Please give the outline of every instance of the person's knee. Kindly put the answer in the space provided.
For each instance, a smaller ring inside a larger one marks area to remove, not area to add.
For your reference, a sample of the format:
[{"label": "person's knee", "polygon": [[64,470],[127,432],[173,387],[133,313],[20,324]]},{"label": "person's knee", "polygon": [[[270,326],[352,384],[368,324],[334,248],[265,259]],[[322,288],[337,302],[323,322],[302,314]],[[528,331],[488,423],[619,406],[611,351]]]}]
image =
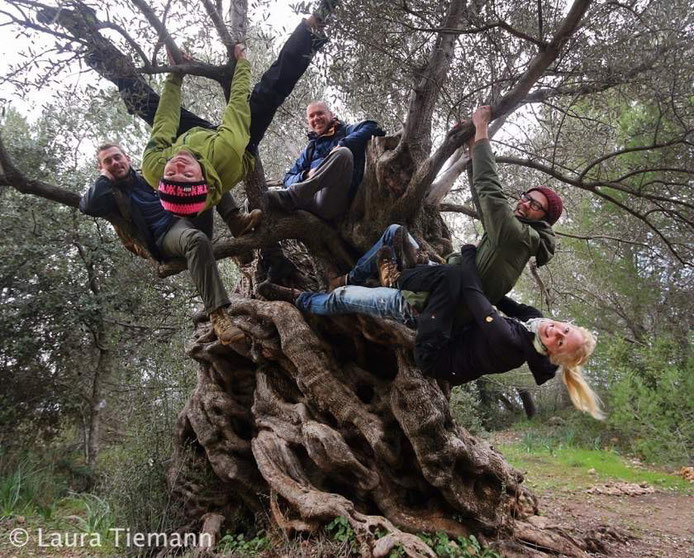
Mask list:
[{"label": "person's knee", "polygon": [[353,167],[354,156],[350,149],[346,147],[342,146],[337,148],[332,152],[332,156],[342,165],[349,167]]},{"label": "person's knee", "polygon": [[208,252],[206,251],[212,252],[211,242],[207,236],[201,231],[196,229],[189,232],[184,239],[184,248],[187,255],[199,253],[203,251]]}]

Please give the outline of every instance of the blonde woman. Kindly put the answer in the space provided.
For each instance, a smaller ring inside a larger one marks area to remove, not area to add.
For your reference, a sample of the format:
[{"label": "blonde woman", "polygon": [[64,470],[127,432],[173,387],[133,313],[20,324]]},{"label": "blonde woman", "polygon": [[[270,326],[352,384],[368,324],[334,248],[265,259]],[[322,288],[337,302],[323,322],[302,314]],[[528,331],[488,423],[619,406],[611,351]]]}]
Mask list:
[{"label": "blonde woman", "polygon": [[[427,280],[432,289],[426,308],[418,318],[418,322],[431,316],[441,327],[436,335],[421,336],[419,328],[414,351],[415,359],[423,372],[449,381],[455,385],[468,382],[487,374],[505,373],[527,363],[538,385],[550,379],[559,371],[568,390],[571,400],[576,407],[598,419],[604,418],[598,398],[585,381],[580,368],[593,352],[596,342],[592,334],[585,328],[544,318],[536,308],[517,303],[505,296],[498,304],[499,310],[514,317],[502,316],[483,294],[475,260],[475,246],[465,246],[461,251],[462,265],[420,266],[403,271],[398,281],[401,289],[423,290],[416,287],[421,275],[439,275],[440,281]],[[446,330],[445,307],[437,308],[436,300],[445,300],[437,290],[442,290],[449,295],[446,306],[450,308],[457,302],[465,304],[474,316],[474,322],[461,328]],[[461,298],[456,301],[450,299],[451,294]]]}]

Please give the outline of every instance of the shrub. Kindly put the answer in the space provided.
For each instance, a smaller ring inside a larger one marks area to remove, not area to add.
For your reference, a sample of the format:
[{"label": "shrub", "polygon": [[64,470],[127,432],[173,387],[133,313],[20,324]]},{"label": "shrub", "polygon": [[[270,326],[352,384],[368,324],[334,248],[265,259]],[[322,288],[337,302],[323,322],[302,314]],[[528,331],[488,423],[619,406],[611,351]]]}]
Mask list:
[{"label": "shrub", "polygon": [[460,386],[453,388],[451,395],[450,406],[451,413],[456,423],[465,428],[472,434],[475,435],[485,432],[482,422],[482,417],[480,405],[480,399],[474,384],[465,384]]},{"label": "shrub", "polygon": [[153,423],[148,426],[143,426],[130,439],[127,445],[115,446],[103,453],[100,466],[101,480],[97,488],[98,493],[108,502],[113,513],[114,524],[118,527],[130,529],[135,532],[163,532],[180,526],[182,519],[179,515],[181,511],[171,504],[170,493],[166,479],[173,449],[174,440],[170,433],[165,431],[166,425]]},{"label": "shrub", "polygon": [[694,447],[694,352],[690,346],[684,350],[667,339],[663,339],[643,347],[633,347],[615,346],[618,380],[611,390],[611,408],[609,423],[620,435],[629,450],[638,454],[648,461],[675,464],[679,463],[688,464],[692,462]]},{"label": "shrub", "polygon": [[65,468],[66,457],[58,457],[49,449],[45,449],[43,454],[24,453],[20,455],[0,455],[0,519],[20,515],[39,514],[47,518],[51,516],[57,501],[68,493],[70,486],[70,479]]}]

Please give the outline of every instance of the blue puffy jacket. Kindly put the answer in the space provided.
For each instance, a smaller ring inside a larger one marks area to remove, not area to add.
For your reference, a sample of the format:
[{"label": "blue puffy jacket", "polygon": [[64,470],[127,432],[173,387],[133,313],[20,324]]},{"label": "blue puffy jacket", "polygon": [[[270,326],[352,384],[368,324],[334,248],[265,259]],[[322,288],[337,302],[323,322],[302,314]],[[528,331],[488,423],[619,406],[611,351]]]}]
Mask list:
[{"label": "blue puffy jacket", "polygon": [[339,146],[347,147],[352,152],[354,160],[353,175],[349,195],[352,200],[363,177],[365,162],[365,150],[367,142],[374,136],[382,136],[386,134],[375,121],[368,120],[352,125],[346,125],[335,118],[328,131],[319,137],[315,132],[308,132],[309,143],[290,170],[286,173],[283,182],[285,188],[305,179],[309,170],[318,167],[334,147]]}]

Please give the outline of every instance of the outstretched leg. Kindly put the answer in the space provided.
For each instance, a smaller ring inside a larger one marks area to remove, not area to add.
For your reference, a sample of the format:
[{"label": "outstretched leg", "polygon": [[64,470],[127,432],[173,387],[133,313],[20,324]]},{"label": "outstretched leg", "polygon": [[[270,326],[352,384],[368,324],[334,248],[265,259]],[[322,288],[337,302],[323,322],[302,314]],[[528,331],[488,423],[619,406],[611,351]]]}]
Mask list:
[{"label": "outstretched leg", "polygon": [[275,61],[263,75],[254,88],[249,99],[251,111],[250,141],[247,149],[252,153],[256,153],[258,146],[274,117],[277,110],[293,90],[296,84],[308,67],[316,51],[322,47],[327,40],[318,36],[311,27],[307,20],[303,20],[297,27],[284,45]]},{"label": "outstretched leg", "polygon": [[312,293],[308,292],[300,293],[294,304],[302,311],[319,315],[333,315],[359,313],[382,318],[389,318],[410,326],[414,326],[415,320],[414,313],[407,302],[398,290],[384,287],[372,288],[357,286],[346,286],[336,289],[331,293]]}]

